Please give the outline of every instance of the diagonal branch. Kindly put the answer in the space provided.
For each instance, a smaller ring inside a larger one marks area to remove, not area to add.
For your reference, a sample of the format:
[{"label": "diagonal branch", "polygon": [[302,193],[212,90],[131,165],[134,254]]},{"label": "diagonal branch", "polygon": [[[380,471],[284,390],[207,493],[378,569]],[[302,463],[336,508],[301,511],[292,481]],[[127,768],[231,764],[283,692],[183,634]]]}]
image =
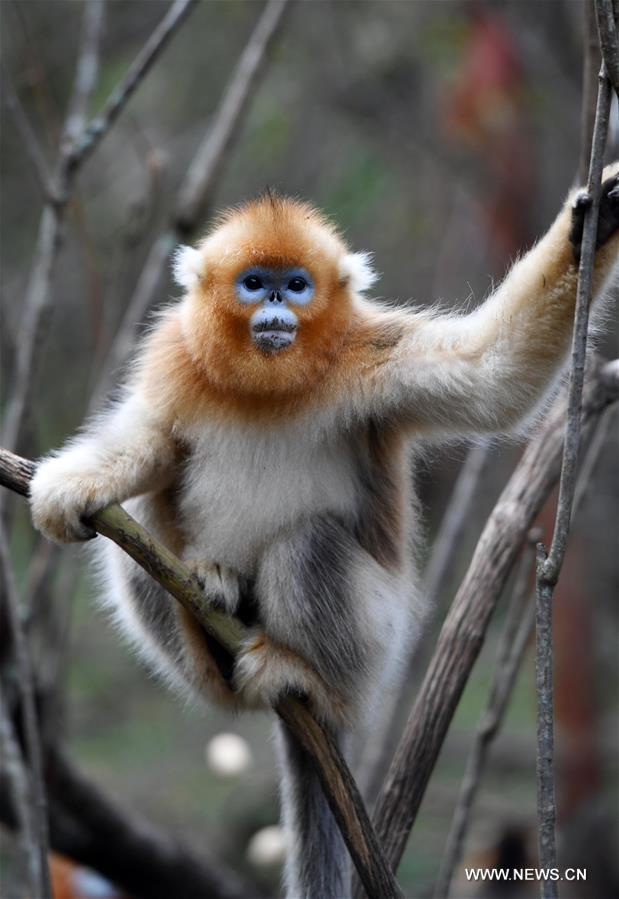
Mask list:
[{"label": "diagonal branch", "polygon": [[[285,696],[279,701],[275,710],[311,758],[322,784],[328,802],[341,831],[360,878],[370,899],[402,899],[402,894],[385,859],[356,785],[342,755],[325,730],[316,720],[303,700]],[[210,635],[233,657],[244,635],[244,627],[237,619],[205,606],[202,591],[197,580],[187,567],[119,506],[113,505],[93,516],[90,522],[97,532],[111,539],[140,565],[193,615]],[[35,464],[0,448],[0,484],[24,496],[28,494],[28,485],[35,469]]]}]

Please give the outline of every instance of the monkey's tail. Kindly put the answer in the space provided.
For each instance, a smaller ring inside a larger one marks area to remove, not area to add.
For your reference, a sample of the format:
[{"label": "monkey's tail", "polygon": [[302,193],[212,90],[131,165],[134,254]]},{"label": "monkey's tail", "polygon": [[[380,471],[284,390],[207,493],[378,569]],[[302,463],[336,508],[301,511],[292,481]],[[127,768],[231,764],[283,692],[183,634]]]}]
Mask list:
[{"label": "monkey's tail", "polygon": [[[282,723],[278,723],[278,741],[282,775],[280,780],[283,825],[288,839],[288,847],[284,873],[287,899],[349,899],[351,893],[349,856],[335,820],[324,796],[320,782],[308,755],[297,744]],[[343,739],[336,739],[342,751]]]}]

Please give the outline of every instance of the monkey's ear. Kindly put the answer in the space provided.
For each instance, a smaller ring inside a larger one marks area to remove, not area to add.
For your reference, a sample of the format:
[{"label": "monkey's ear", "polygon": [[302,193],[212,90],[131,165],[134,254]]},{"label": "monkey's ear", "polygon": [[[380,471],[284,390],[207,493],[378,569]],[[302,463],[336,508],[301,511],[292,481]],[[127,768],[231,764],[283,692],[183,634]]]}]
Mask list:
[{"label": "monkey's ear", "polygon": [[190,289],[195,286],[202,275],[204,274],[200,251],[197,249],[187,245],[181,245],[173,252],[172,263],[172,268],[173,276],[177,284],[186,289]]},{"label": "monkey's ear", "polygon": [[369,252],[348,253],[340,262],[339,271],[341,282],[348,285],[352,292],[357,293],[362,293],[370,289],[375,282],[379,279],[379,274],[372,268],[372,254]]}]

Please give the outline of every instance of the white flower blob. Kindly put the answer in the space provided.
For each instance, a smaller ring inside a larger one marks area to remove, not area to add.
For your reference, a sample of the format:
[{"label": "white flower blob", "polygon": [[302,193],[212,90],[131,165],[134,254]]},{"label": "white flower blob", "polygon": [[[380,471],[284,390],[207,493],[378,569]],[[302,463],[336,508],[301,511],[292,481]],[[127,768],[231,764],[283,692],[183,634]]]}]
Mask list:
[{"label": "white flower blob", "polygon": [[253,756],[249,745],[246,740],[237,734],[231,733],[221,733],[210,740],[207,744],[205,750],[205,757],[208,767],[216,774],[223,777],[230,777],[239,776],[249,769],[253,762]]}]

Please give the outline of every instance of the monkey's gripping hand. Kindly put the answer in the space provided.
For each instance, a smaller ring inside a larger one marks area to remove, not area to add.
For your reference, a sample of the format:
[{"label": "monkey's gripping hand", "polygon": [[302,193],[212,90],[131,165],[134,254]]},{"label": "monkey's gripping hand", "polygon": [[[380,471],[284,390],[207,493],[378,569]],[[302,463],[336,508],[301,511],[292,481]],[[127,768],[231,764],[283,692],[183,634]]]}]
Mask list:
[{"label": "monkey's gripping hand", "polygon": [[[605,179],[602,184],[596,241],[596,250],[603,246],[619,229],[619,164],[615,164],[604,171]],[[574,256],[577,262],[580,259],[585,213],[591,204],[591,199],[586,190],[579,190],[573,201],[571,227],[569,237],[574,249]]]},{"label": "monkey's gripping hand", "polygon": [[96,535],[86,522],[87,518],[109,505],[154,489],[163,489],[169,482],[173,468],[174,446],[171,436],[152,414],[144,400],[138,393],[128,391],[125,399],[109,409],[78,437],[68,443],[61,451],[39,462],[30,487],[30,506],[34,524],[46,537],[62,543],[84,541]]},{"label": "monkey's gripping hand", "polygon": [[33,523],[44,536],[54,541],[64,543],[85,541],[95,537],[96,533],[87,522],[87,518],[111,503],[114,498],[110,497],[104,486],[95,478],[76,473],[71,464],[67,464],[64,456],[50,458],[39,464],[30,485],[30,506]]}]

